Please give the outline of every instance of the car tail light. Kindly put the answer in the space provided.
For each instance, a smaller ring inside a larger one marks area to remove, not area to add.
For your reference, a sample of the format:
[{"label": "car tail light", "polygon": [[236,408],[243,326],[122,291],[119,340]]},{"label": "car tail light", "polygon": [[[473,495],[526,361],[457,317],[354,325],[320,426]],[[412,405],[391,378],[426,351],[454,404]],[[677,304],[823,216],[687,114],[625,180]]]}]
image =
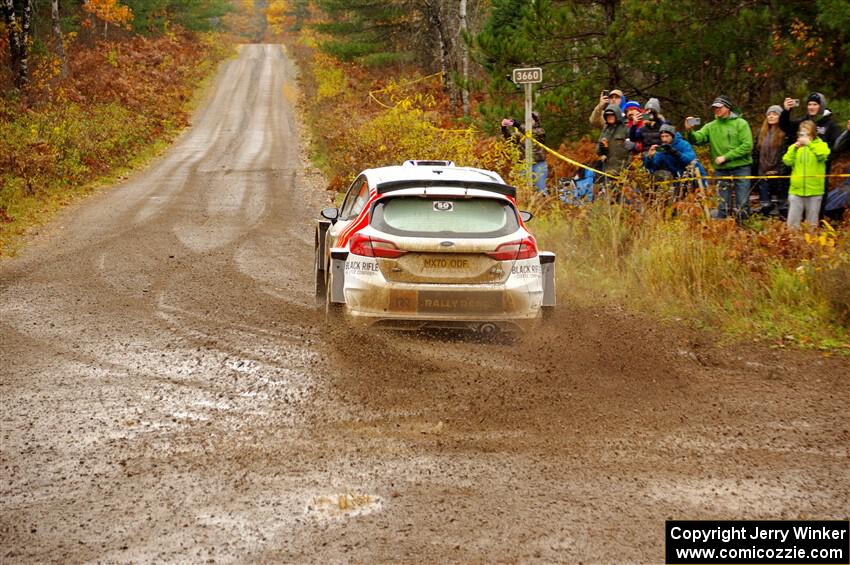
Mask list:
[{"label": "car tail light", "polygon": [[505,243],[498,246],[495,251],[486,254],[496,260],[501,261],[527,259],[536,257],[538,252],[534,239],[528,237],[521,240],[514,241]]},{"label": "car tail light", "polygon": [[357,233],[350,238],[350,253],[361,256],[383,258],[398,258],[407,252],[397,248],[395,244],[389,241],[378,238],[368,236]]}]

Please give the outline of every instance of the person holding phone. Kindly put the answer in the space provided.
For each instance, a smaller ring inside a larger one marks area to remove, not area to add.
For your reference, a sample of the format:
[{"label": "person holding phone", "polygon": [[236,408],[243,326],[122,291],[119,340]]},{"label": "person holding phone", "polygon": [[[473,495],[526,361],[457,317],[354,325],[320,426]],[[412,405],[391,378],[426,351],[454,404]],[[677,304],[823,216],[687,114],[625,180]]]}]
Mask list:
[{"label": "person holding phone", "polygon": [[816,228],[825,191],[822,175],[825,174],[826,162],[830,154],[830,149],[825,141],[818,137],[816,123],[811,120],[805,120],[799,124],[797,139],[788,149],[783,158],[783,162],[791,168],[791,178],[789,192],[789,209],[787,219],[788,228],[799,230],[804,213],[807,224],[812,228]]},{"label": "person holding phone", "polygon": [[726,218],[733,209],[730,185],[734,185],[736,204],[739,215],[749,214],[749,205],[750,181],[748,177],[751,173],[753,139],[749,124],[733,108],[733,103],[728,97],[718,96],[711,104],[715,119],[694,131],[693,115],[685,119],[686,139],[692,143],[698,145],[709,144],[713,167],[718,176],[734,177],[733,181],[720,181],[718,188],[718,194],[721,199],[717,211],[717,218]]},{"label": "person holding phone", "polygon": [[826,98],[820,92],[813,92],[806,98],[805,115],[795,119],[791,117],[791,110],[801,103],[799,99],[785,98],[783,105],[783,110],[780,115],[779,126],[786,135],[789,145],[796,142],[797,132],[801,123],[807,120],[812,120],[816,124],[817,135],[832,149],[837,139],[841,134],[841,129],[833,120],[831,111],[826,106]]},{"label": "person holding phone", "polygon": [[[826,143],[829,148],[833,150],[838,139],[842,132],[840,127],[833,120],[833,115],[827,107],[826,97],[821,92],[811,92],[805,100],[805,114],[798,118],[791,118],[791,112],[795,105],[795,99],[786,98],[783,103],[784,110],[780,116],[780,128],[785,132],[786,141],[789,145],[796,142],[799,127],[802,122],[808,120],[814,122],[816,128],[817,136]],[[833,157],[831,153],[825,164],[825,175],[830,175]],[[824,176],[822,180],[825,192],[828,185],[828,179]]]},{"label": "person holding phone", "polygon": [[660,144],[660,130],[661,126],[668,123],[661,114],[660,101],[656,98],[649,98],[641,115],[642,124],[636,128],[630,128],[630,139],[636,143],[641,150],[645,150],[652,146]]},{"label": "person holding phone", "polygon": [[618,89],[612,90],[603,90],[600,94],[599,102],[593,110],[590,116],[589,121],[592,126],[602,129],[606,125],[602,114],[609,104],[616,104],[622,111],[624,96],[622,91]]}]

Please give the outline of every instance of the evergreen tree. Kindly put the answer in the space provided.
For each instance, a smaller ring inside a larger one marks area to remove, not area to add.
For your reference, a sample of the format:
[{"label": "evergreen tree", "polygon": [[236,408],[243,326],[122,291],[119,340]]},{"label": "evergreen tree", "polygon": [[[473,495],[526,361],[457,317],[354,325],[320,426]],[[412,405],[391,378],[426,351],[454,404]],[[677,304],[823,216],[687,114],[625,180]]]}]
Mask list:
[{"label": "evergreen tree", "polygon": [[357,60],[366,64],[386,63],[409,60],[413,58],[411,34],[421,27],[421,15],[413,9],[413,2],[406,0],[318,0],[317,4],[332,20],[315,26],[319,31],[335,37],[322,43],[321,48],[341,60]]},{"label": "evergreen tree", "polygon": [[644,104],[650,96],[661,99],[663,113],[677,124],[684,114],[710,116],[707,105],[717,94],[727,94],[753,116],[761,115],[768,105],[780,102],[785,95],[801,95],[810,90],[820,90],[830,97],[850,95],[850,4],[845,0],[791,1],[777,4],[768,0],[740,3],[693,0],[562,0],[494,0],[488,22],[476,39],[477,57],[488,75],[487,91],[491,102],[480,108],[489,127],[495,128],[499,117],[518,113],[523,95],[505,79],[514,66],[541,66],[544,70],[544,83],[537,86],[536,104],[552,140],[591,132],[587,118],[602,89],[618,88]]}]

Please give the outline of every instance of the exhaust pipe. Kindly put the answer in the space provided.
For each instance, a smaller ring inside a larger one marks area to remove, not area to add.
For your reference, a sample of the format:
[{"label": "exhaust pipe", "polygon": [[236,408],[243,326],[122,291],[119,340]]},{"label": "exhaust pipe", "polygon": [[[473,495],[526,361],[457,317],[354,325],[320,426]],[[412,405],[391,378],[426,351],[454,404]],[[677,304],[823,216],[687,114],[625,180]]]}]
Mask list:
[{"label": "exhaust pipe", "polygon": [[478,331],[481,335],[486,336],[492,336],[496,335],[499,331],[498,327],[492,323],[484,323],[479,326]]}]

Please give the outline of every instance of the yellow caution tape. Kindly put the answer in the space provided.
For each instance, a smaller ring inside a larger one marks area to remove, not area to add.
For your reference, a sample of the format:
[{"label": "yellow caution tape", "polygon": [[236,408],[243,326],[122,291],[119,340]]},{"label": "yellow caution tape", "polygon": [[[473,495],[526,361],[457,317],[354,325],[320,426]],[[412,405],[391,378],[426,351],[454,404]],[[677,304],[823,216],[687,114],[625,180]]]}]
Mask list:
[{"label": "yellow caution tape", "polygon": [[[435,77],[442,76],[443,72],[438,72],[433,74],[416,79],[402,82],[394,86],[403,87]],[[373,95],[387,90],[389,86],[383,88],[374,90],[368,93],[369,97],[381,106],[387,109],[391,109],[394,107],[385,104]]]},{"label": "yellow caution tape", "polygon": [[[533,138],[533,134],[530,132],[525,132],[524,137],[530,140],[535,144],[539,146],[552,155],[566,162],[604,176],[617,180],[621,180],[621,177],[604,172],[564,156]],[[516,132],[520,130],[515,128]]]},{"label": "yellow caution tape", "polygon": [[[564,161],[587,170],[618,180],[622,180],[621,177],[609,174],[564,156],[533,138],[533,133],[526,132],[523,136],[542,148],[552,155]],[[701,180],[727,180],[746,179],[750,180],[769,179],[788,179],[793,178],[789,175],[770,175],[758,176],[754,175],[740,176],[701,176],[697,177]],[[826,174],[824,175],[804,175],[808,178],[850,178],[850,174]],[[656,184],[672,183],[685,181],[688,179],[673,179],[675,180],[663,181]]]},{"label": "yellow caution tape", "polygon": [[[373,92],[369,91],[369,97],[381,106],[387,109],[391,109],[394,107],[385,104],[379,100],[374,96]],[[377,92],[379,91],[374,91]]]}]

